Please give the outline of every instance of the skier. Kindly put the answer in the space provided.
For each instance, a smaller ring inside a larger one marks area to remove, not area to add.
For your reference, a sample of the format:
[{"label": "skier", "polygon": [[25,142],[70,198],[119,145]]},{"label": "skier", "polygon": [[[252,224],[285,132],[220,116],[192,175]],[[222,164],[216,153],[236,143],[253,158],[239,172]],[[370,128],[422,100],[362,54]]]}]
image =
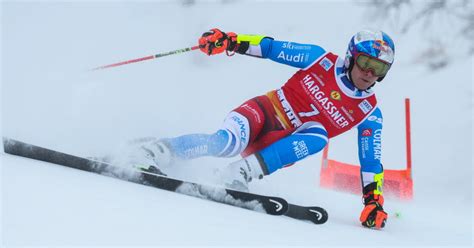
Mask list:
[{"label": "skier", "polygon": [[249,182],[255,179],[260,179],[322,150],[330,139],[356,126],[358,130],[359,160],[360,158],[364,208],[360,216],[360,220],[363,226],[380,229],[384,227],[388,216],[383,207],[384,201],[382,188],[384,175],[381,160],[380,138],[382,127],[382,114],[371,87],[384,79],[394,60],[394,43],[388,35],[381,31],[363,30],[354,35],[350,41],[345,60],[316,45],[279,41],[267,36],[227,33],[215,28],[203,34],[199,39],[200,50],[208,55],[226,53],[230,56],[235,53],[273,60],[299,69],[282,87],[247,101],[229,113],[220,129],[212,134],[190,134],[174,138],[154,139],[141,146],[150,160],[158,167],[182,159],[191,159],[203,156],[232,157],[240,154],[243,158],[227,166],[222,176],[229,179],[229,184],[236,189],[246,189]]}]

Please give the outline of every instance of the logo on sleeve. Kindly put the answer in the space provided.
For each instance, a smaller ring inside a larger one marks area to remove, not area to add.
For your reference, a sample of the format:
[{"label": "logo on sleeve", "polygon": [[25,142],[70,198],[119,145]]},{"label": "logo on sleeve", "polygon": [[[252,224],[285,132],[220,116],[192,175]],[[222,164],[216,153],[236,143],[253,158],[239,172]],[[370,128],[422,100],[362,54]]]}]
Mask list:
[{"label": "logo on sleeve", "polygon": [[377,116],[372,115],[368,117],[368,121],[374,121],[378,123],[382,124],[383,120],[382,122],[382,118],[378,118]]},{"label": "logo on sleeve", "polygon": [[368,128],[366,130],[365,128],[362,132],[362,136],[367,137],[372,136],[372,129]]},{"label": "logo on sleeve", "polygon": [[333,65],[333,63],[327,58],[323,58],[319,64],[327,71],[329,71],[329,70]]}]

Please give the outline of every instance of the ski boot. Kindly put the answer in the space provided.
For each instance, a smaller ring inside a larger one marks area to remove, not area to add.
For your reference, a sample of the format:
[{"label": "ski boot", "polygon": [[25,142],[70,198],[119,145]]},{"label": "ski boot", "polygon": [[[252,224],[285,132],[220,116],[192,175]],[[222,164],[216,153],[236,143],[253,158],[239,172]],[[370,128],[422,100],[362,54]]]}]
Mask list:
[{"label": "ski boot", "polygon": [[229,188],[240,191],[248,192],[248,183],[255,179],[262,179],[265,174],[262,168],[263,160],[261,163],[257,156],[253,154],[247,157],[237,161],[230,164],[225,168],[221,172],[221,178],[224,182],[224,185]]},{"label": "ski boot", "polygon": [[132,145],[134,146],[128,157],[128,163],[142,171],[151,173],[155,174],[166,175],[160,170],[169,166],[173,163],[174,158],[172,153],[168,145],[165,140],[161,140],[154,138],[144,138],[142,139],[133,141]]}]

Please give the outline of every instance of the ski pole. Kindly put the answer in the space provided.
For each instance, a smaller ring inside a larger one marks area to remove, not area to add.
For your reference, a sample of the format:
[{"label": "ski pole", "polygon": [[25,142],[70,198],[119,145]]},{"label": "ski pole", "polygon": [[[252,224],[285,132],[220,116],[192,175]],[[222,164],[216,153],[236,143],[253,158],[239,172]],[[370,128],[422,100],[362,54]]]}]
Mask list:
[{"label": "ski pole", "polygon": [[192,46],[194,47],[190,47],[176,50],[157,54],[144,57],[140,58],[133,59],[116,63],[107,65],[100,66],[92,69],[93,70],[99,70],[129,64],[143,61],[148,60],[154,59],[165,56],[178,54],[199,49],[199,46]]}]

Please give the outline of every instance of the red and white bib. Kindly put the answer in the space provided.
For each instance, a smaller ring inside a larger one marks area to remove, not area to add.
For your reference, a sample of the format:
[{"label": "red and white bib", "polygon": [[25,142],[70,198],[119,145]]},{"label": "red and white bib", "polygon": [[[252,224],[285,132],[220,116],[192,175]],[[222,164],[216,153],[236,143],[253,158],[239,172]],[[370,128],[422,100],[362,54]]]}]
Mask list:
[{"label": "red and white bib", "polygon": [[377,103],[376,98],[374,93],[359,97],[353,95],[336,75],[336,64],[338,61],[338,57],[331,53],[327,53],[306,69],[300,70],[291,77],[281,89],[271,92],[272,98],[278,101],[276,107],[282,114],[285,121],[294,127],[299,127],[304,123],[310,121],[316,121],[321,123],[326,129],[328,133],[328,137],[333,137],[347,131],[360,123],[374,110]]}]

